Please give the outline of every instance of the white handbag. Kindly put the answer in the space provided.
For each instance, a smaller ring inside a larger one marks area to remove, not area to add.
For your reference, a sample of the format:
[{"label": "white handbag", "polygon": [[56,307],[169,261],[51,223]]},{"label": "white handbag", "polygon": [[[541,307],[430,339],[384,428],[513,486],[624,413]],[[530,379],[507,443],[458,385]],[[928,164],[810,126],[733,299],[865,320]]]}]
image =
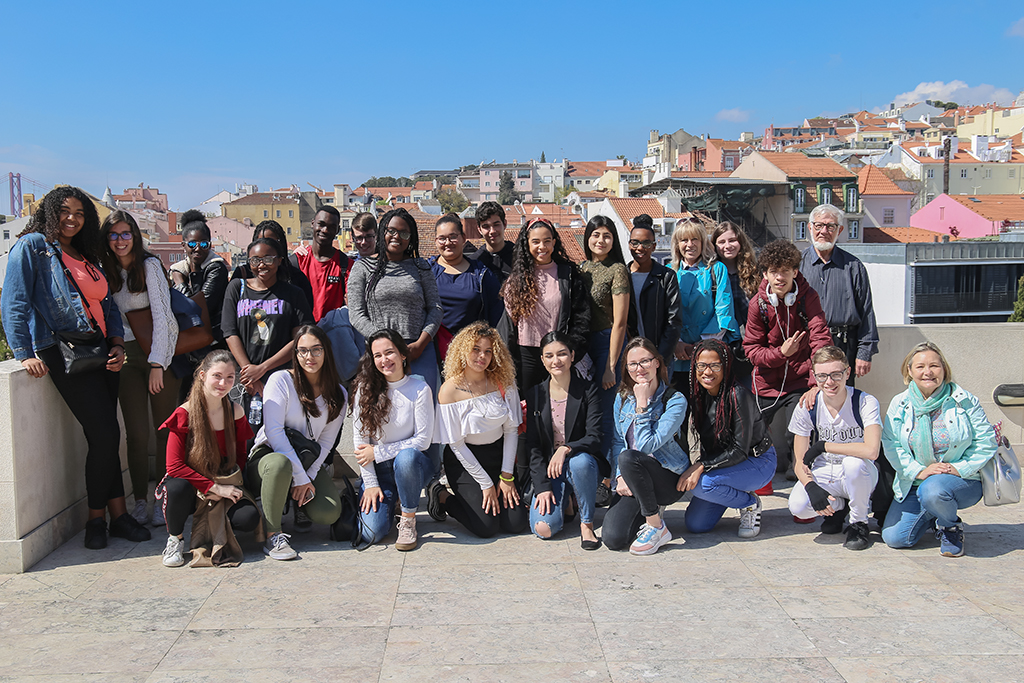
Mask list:
[{"label": "white handbag", "polygon": [[999,435],[997,439],[997,452],[982,468],[980,472],[983,488],[983,498],[985,506],[996,506],[1020,502],[1021,486],[1021,467],[1014,452],[1005,436]]}]

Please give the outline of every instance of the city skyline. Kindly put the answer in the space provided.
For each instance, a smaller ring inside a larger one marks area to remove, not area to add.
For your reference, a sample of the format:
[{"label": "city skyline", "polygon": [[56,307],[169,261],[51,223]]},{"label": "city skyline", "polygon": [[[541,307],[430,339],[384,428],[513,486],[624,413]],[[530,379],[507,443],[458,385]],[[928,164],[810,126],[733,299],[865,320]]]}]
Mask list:
[{"label": "city skyline", "polygon": [[[804,3],[735,3],[707,8],[660,1],[624,11],[615,3],[557,6],[526,2],[510,7],[447,3],[443,10],[419,4],[393,6],[386,16],[331,4],[304,3],[285,12],[269,3],[252,3],[244,11],[185,2],[166,9],[116,3],[90,8],[59,2],[42,21],[39,6],[15,5],[4,9],[8,65],[23,55],[15,92],[0,108],[0,175],[12,171],[44,184],[74,183],[99,196],[107,185],[116,192],[143,183],[167,193],[172,209],[186,209],[237,183],[256,183],[261,190],[308,182],[329,189],[334,182],[357,186],[371,176],[396,176],[487,161],[546,159],[603,160],[621,154],[638,161],[651,128],[733,139],[746,130],[759,136],[768,125],[797,124],[806,117],[884,108],[901,98],[1007,104],[1024,86],[1018,67],[1024,54],[1024,19],[1016,2],[975,2],[977,48],[966,48],[954,3],[942,2],[923,14],[910,8],[887,8],[884,22],[873,15],[838,11],[822,29]],[[50,50],[39,47],[42,35],[53,36]],[[0,212],[10,212],[5,190],[0,200]],[[961,36],[954,46],[942,40],[955,32]]]}]

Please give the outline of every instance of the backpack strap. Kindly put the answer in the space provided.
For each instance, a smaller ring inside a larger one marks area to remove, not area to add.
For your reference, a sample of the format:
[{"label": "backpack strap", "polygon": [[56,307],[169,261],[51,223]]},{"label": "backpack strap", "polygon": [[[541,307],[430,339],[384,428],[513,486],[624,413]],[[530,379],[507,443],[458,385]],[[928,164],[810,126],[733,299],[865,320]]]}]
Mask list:
[{"label": "backpack strap", "polygon": [[809,443],[813,443],[819,440],[818,428],[817,424],[818,394],[816,394],[813,402],[808,411],[812,424],[812,430]]},{"label": "backpack strap", "polygon": [[864,426],[863,420],[860,411],[860,401],[862,393],[860,389],[852,388],[852,394],[851,403],[854,417],[857,424],[863,432]]}]

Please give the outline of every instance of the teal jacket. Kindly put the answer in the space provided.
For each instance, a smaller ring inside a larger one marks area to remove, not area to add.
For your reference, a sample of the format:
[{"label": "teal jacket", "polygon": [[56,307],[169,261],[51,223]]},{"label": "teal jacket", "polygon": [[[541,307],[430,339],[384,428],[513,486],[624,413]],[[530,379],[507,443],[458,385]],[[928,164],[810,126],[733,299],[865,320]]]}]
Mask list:
[{"label": "teal jacket", "polygon": [[[949,448],[943,455],[940,461],[953,464],[963,479],[980,480],[979,470],[996,454],[997,447],[994,430],[977,398],[954,383],[951,393],[942,406],[943,416],[949,431],[951,442]],[[920,472],[928,465],[939,461],[934,453],[918,454],[911,451],[909,442],[913,421],[913,411],[910,405],[909,389],[894,397],[889,405],[883,425],[882,440],[885,455],[892,465],[896,472],[893,488],[896,501],[902,501],[910,490]]]}]

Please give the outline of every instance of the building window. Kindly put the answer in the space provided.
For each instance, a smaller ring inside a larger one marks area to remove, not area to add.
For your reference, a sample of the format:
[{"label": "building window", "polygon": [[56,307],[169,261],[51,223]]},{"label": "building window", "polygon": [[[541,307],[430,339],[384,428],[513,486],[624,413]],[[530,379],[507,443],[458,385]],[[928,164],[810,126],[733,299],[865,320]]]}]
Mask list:
[{"label": "building window", "polygon": [[347,229],[350,227],[350,223],[349,219],[345,219],[342,221],[342,225],[343,229]]},{"label": "building window", "polygon": [[968,173],[967,169],[961,169],[960,174],[961,179],[965,179],[968,177]]},{"label": "building window", "polygon": [[939,219],[942,220],[944,219],[944,206],[940,206],[939,209]]},{"label": "building window", "polygon": [[1015,169],[1008,169],[1008,178],[1014,178],[1015,176]]},{"label": "building window", "polygon": [[805,240],[807,235],[807,221],[797,221],[795,229],[795,240]]},{"label": "building window", "polygon": [[934,169],[927,169],[926,176],[930,179],[934,178]]},{"label": "building window", "polygon": [[800,214],[805,213],[806,189],[803,187],[796,187],[794,190],[794,212]]},{"label": "building window", "polygon": [[725,169],[730,171],[734,169],[734,158],[730,156],[725,158]]},{"label": "building window", "polygon": [[294,216],[294,212],[293,210],[289,210],[288,212],[288,216],[289,218],[293,218]]},{"label": "building window", "polygon": [[280,218],[281,216],[281,212],[280,210],[276,210],[276,218]]},{"label": "building window", "polygon": [[848,236],[850,240],[856,240],[860,239],[859,232],[859,220],[850,220],[849,225]]},{"label": "building window", "polygon": [[491,185],[492,184],[488,181],[486,182],[485,183],[485,187],[490,187]]},{"label": "building window", "polygon": [[883,225],[894,225],[894,215],[895,213],[894,208],[883,208]]},{"label": "building window", "polygon": [[525,180],[521,180],[520,182],[520,186],[523,187],[527,186],[526,185],[526,181]]},{"label": "building window", "polygon": [[518,169],[516,178],[529,178],[531,175],[531,171],[529,170],[519,170]]},{"label": "building window", "polygon": [[3,239],[5,240],[9,240],[10,238],[10,231],[8,230],[4,230],[3,233]]},{"label": "building window", "polygon": [[269,214],[268,210],[264,210],[263,213],[263,217],[266,218],[267,218]]},{"label": "building window", "polygon": [[287,229],[287,234],[290,235],[292,234],[292,228],[290,227],[288,228]]},{"label": "building window", "polygon": [[984,178],[989,179],[992,177],[992,170],[990,169],[985,169],[984,172]]}]

